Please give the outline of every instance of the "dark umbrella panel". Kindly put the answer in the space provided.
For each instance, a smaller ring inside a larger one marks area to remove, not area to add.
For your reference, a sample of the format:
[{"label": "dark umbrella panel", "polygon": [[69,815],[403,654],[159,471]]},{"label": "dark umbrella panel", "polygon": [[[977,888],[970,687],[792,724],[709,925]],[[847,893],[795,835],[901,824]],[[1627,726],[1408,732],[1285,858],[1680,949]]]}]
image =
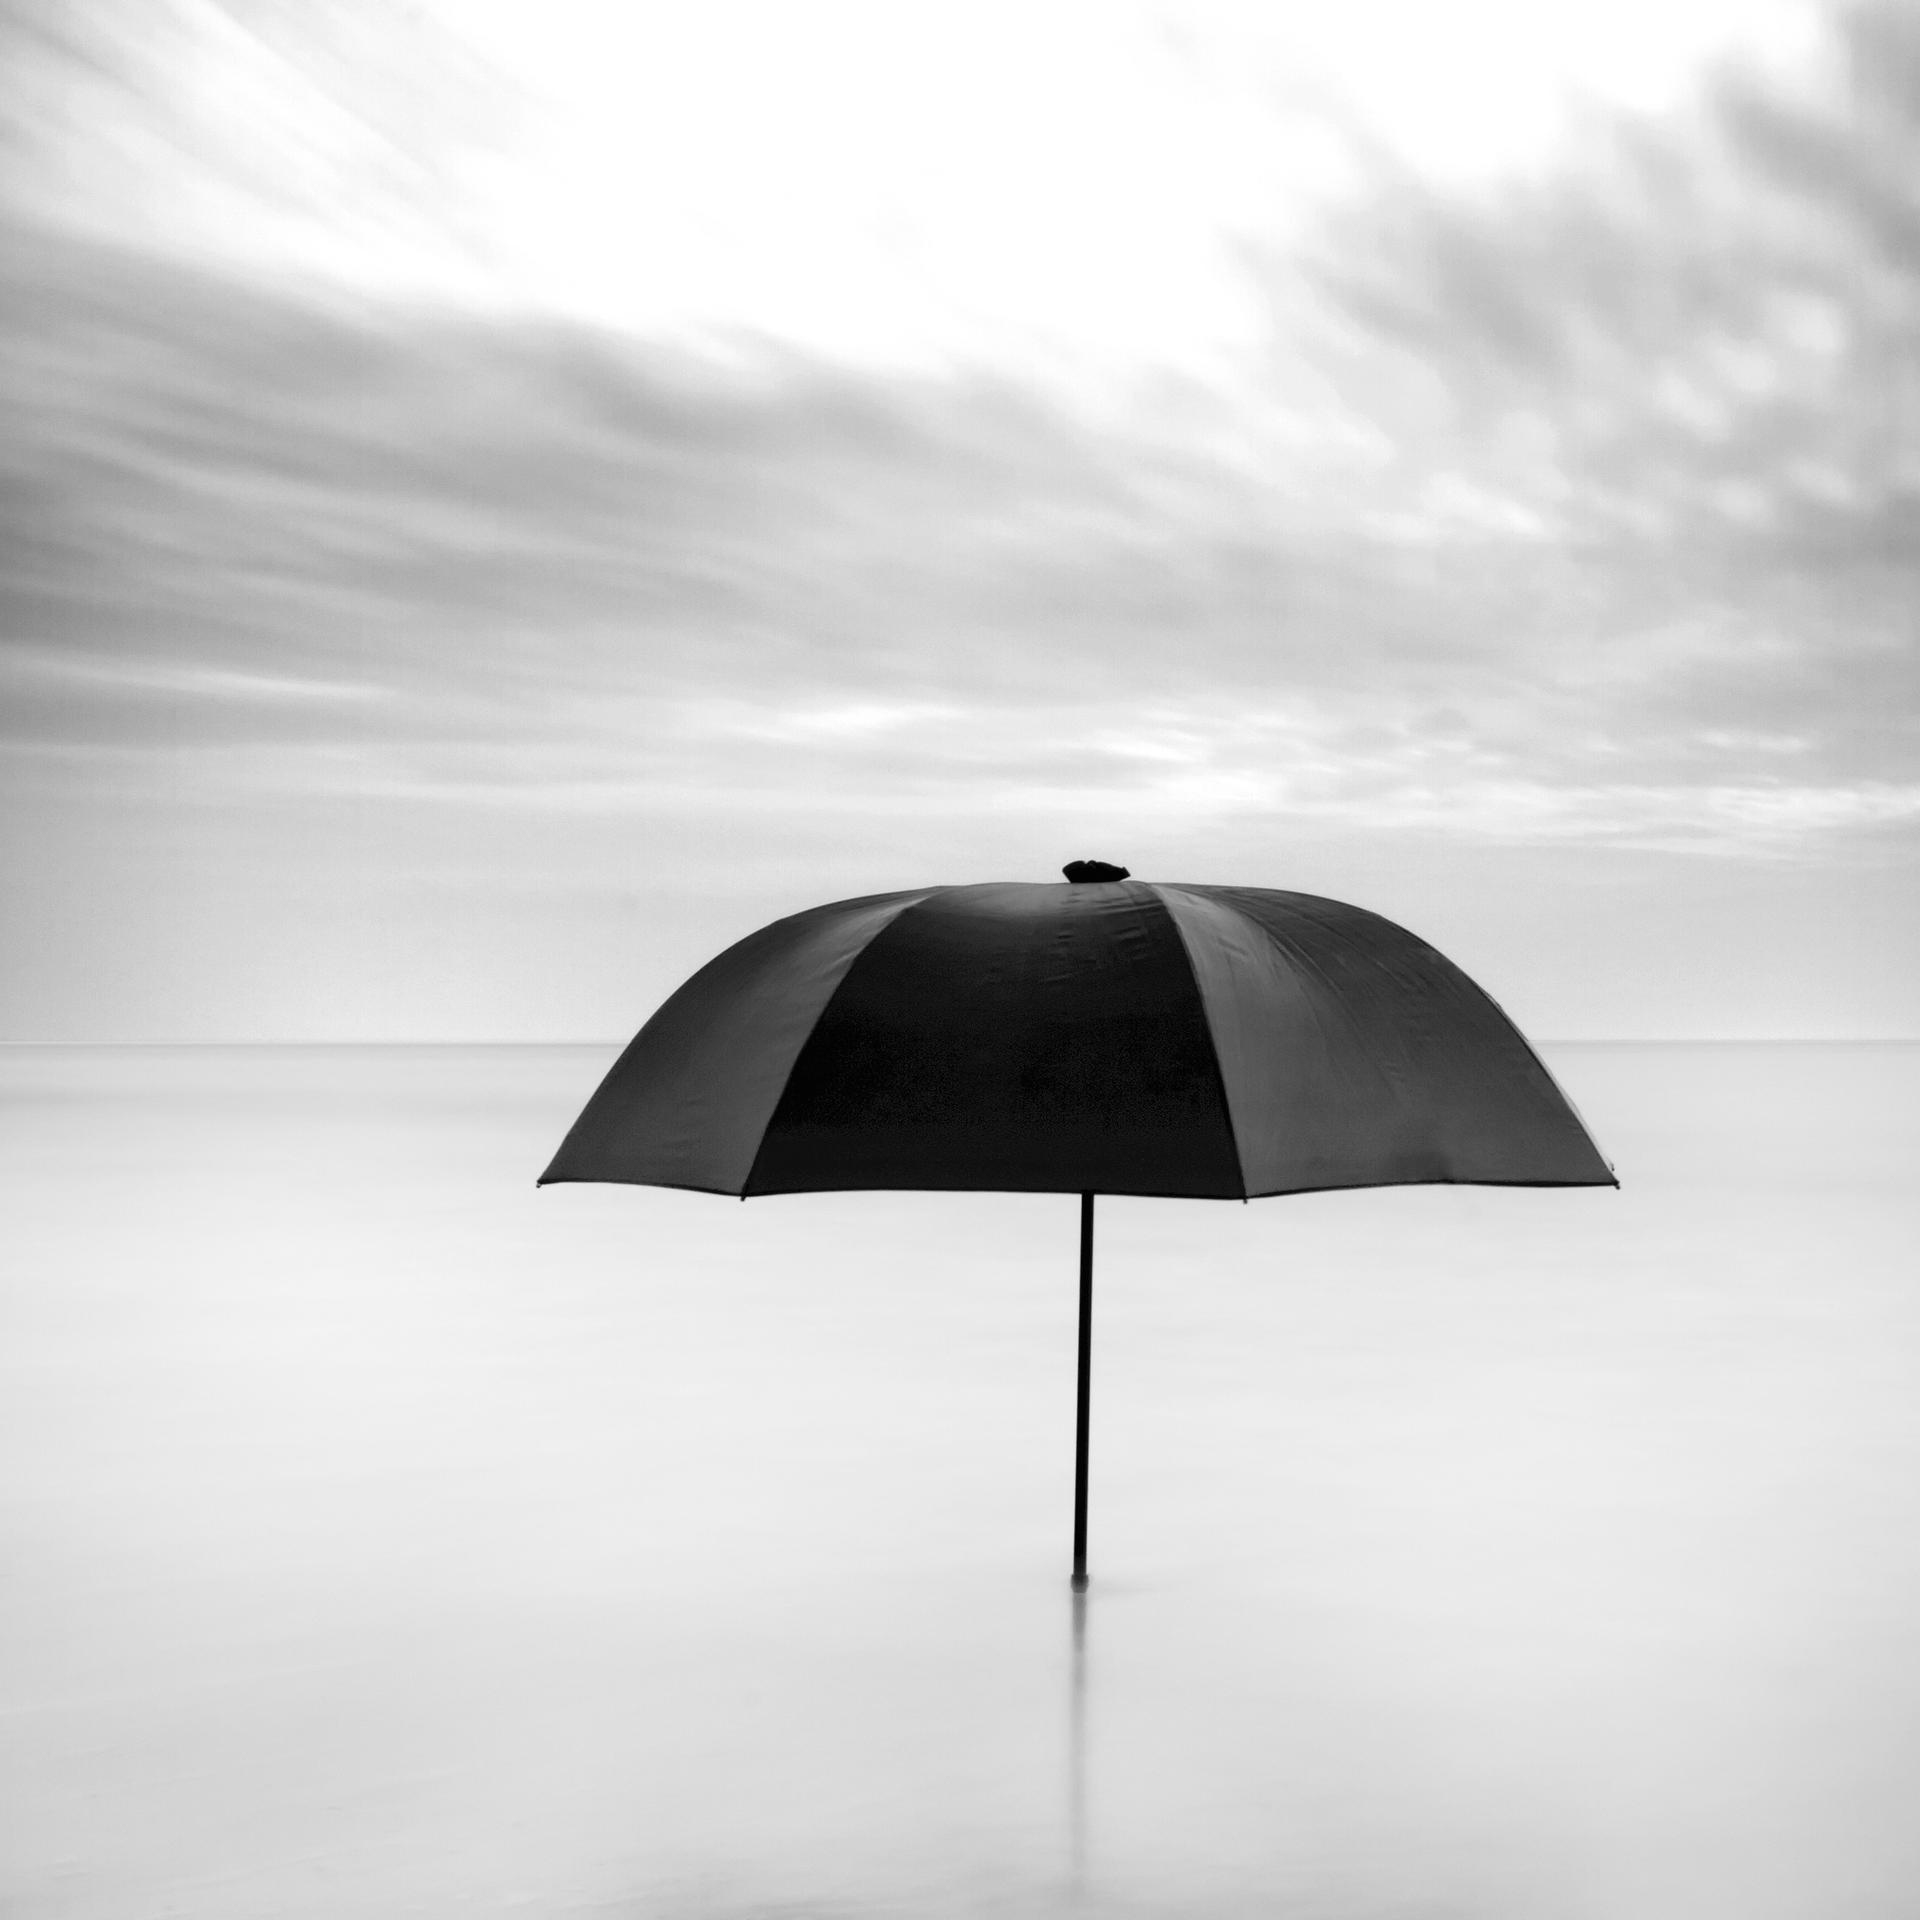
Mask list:
[{"label": "dark umbrella panel", "polygon": [[606,1076],[541,1179],[662,1185],[744,1196],[842,1189],[1057,1191],[1082,1195],[1073,1584],[1085,1586],[1093,1197],[1101,1193],[1229,1199],[1381,1184],[1616,1185],[1612,1172],[1532,1048],[1489,997],[1431,946],[1380,916],[1326,898],[1264,889],[1136,882],[1104,863],[1076,862],[1066,884],[1003,883],[934,887],[829,904],[770,924],[715,958],[662,1005]]}]

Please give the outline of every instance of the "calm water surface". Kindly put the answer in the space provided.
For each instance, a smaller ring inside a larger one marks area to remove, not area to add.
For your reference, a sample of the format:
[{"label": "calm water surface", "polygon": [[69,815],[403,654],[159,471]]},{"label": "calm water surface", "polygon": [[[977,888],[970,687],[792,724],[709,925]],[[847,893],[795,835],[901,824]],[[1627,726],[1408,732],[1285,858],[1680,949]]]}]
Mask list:
[{"label": "calm water surface", "polygon": [[672,1192],[531,1185],[613,1048],[0,1051],[7,1247],[0,1308],[0,1910],[14,1920],[385,1920],[389,1916],[1277,1915],[1310,1920],[1911,1920],[1920,1884],[1920,1047],[1576,1047],[1546,1050],[1626,1182],[1622,1193],[1419,1189],[1229,1204],[1107,1199],[1099,1208],[1091,1595],[1077,1627],[1067,1590],[1077,1203],[1069,1196],[843,1195],[736,1202]]}]

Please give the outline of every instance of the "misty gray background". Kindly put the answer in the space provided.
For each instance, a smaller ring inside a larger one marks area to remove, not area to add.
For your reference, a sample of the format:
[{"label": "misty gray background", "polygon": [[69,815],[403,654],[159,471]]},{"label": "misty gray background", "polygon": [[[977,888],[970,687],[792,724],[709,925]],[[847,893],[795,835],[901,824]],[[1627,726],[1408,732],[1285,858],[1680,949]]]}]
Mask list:
[{"label": "misty gray background", "polygon": [[[742,0],[0,0],[0,1041],[0,1126],[0,1907],[21,1920],[1193,1915],[1365,1920],[1910,1920],[1920,1899],[1920,1348],[1913,1291],[1920,1015],[1915,616],[1920,524],[1920,13],[1902,1],[746,3]],[[1619,1193],[1405,1188],[1254,1204],[1101,1201],[1090,1608],[1077,1742],[1068,1607],[1075,1208],[1071,1196],[829,1194],[762,1202],[531,1182],[624,1039],[694,966],[780,912],[895,886],[1051,878],[1080,856],[1155,878],[1317,890],[1408,924],[1468,968],[1532,1035],[1624,1177]]]}]

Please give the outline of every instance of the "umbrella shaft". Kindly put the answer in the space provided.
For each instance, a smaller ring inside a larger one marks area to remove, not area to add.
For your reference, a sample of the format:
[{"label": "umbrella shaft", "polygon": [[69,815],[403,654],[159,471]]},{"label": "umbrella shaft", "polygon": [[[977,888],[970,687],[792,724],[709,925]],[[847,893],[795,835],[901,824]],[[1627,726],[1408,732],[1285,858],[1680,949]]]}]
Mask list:
[{"label": "umbrella shaft", "polygon": [[1077,1365],[1076,1448],[1073,1539],[1073,1588],[1082,1592],[1087,1584],[1086,1561],[1093,1249],[1094,1193],[1081,1194]]}]

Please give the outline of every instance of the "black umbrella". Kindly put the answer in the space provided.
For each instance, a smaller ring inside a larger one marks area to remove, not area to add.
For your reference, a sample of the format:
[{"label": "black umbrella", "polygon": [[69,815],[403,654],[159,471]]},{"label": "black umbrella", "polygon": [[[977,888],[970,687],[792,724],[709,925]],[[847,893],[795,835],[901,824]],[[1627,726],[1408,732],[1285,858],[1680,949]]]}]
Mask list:
[{"label": "black umbrella", "polygon": [[1254,888],[1138,882],[1106,863],[1073,862],[1063,884],[1000,883],[928,887],[827,904],[772,923],[718,955],[669,998],[619,1058],[566,1137],[540,1182],[624,1182],[747,1196],[844,1189],[1064,1191],[1082,1196],[1073,1586],[1084,1589],[1093,1211],[1096,1193],[1232,1199],[1387,1184],[1618,1185],[1577,1114],[1522,1035],[1485,993],[1432,946],[1378,915],[1324,897]]}]

